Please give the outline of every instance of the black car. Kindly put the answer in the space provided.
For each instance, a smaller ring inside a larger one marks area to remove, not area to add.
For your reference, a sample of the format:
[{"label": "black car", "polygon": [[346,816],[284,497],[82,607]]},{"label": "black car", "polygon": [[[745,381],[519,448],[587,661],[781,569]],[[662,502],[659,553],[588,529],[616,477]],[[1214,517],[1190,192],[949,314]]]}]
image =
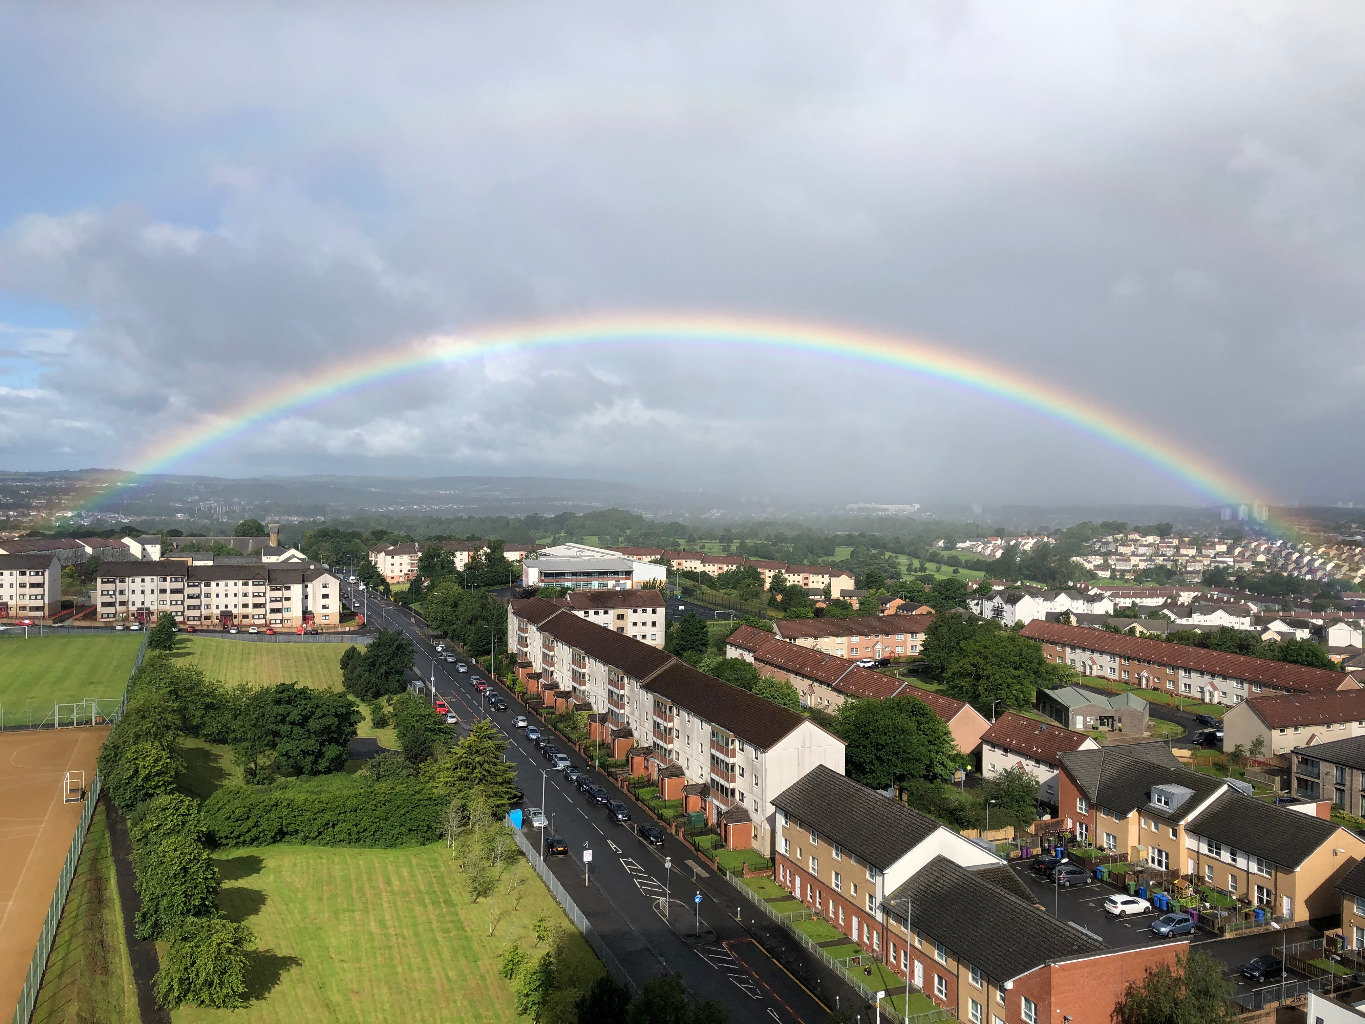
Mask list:
[{"label": "black car", "polygon": [[1212,729],[1220,728],[1222,724],[1219,720],[1207,714],[1199,714],[1195,716],[1195,721],[1200,725]]},{"label": "black car", "polygon": [[1282,961],[1274,955],[1264,955],[1254,959],[1240,968],[1240,972],[1242,976],[1258,982],[1268,980],[1278,980],[1284,977],[1284,967]]},{"label": "black car", "polygon": [[546,853],[549,855],[567,855],[568,851],[567,843],[561,838],[557,836],[551,836],[546,841]]},{"label": "black car", "polygon": [[560,752],[558,747],[556,745],[547,743],[541,748],[541,752],[544,759],[548,761],[552,759],[553,755]]},{"label": "black car", "polygon": [[628,808],[623,802],[617,801],[610,801],[607,806],[608,808],[608,817],[612,820],[619,823],[623,823],[630,820],[631,816]]},{"label": "black car", "polygon": [[646,842],[654,846],[662,846],[664,842],[664,834],[662,830],[656,826],[648,824],[643,824],[638,827],[637,832],[638,836]]},{"label": "black car", "polygon": [[496,697],[491,702],[491,706],[495,711],[500,713],[508,711],[508,704],[502,697]]},{"label": "black car", "polygon": [[549,738],[543,734],[536,738],[535,743],[537,750],[543,750],[545,746],[549,744]]},{"label": "black car", "polygon": [[1211,729],[1205,729],[1195,733],[1193,737],[1193,742],[1199,746],[1206,746],[1211,747],[1217,745],[1218,739],[1216,731]]},{"label": "black car", "polygon": [[606,790],[600,786],[595,786],[590,790],[589,797],[595,804],[604,805],[610,803],[610,797]]},{"label": "black car", "polygon": [[1033,872],[1044,877],[1049,877],[1054,868],[1061,862],[1061,858],[1051,855],[1039,855],[1034,857],[1031,864],[1031,868]]},{"label": "black car", "polygon": [[581,793],[586,793],[596,785],[590,777],[585,774],[580,774],[573,782]]}]

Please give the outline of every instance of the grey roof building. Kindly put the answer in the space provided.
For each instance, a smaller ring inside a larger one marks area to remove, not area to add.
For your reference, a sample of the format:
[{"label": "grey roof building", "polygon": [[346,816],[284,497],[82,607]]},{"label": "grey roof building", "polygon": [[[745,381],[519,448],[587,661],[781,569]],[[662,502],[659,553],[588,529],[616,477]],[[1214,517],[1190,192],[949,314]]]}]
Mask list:
[{"label": "grey roof building", "polygon": [[1130,692],[1103,694],[1076,686],[1068,686],[1050,690],[1038,690],[1036,698],[1036,709],[1066,727],[1079,731],[1120,731],[1141,735],[1146,733],[1149,715],[1148,702]]}]

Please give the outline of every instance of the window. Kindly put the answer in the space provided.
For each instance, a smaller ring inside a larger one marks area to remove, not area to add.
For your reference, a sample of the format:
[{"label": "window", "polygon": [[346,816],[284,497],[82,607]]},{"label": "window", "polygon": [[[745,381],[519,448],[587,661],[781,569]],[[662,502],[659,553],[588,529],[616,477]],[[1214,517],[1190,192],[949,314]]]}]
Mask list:
[{"label": "window", "polygon": [[784,836],[781,840],[782,853],[787,856],[790,856],[791,847],[790,846],[790,840]]},{"label": "window", "polygon": [[1114,834],[1106,832],[1104,836],[1104,848],[1109,852],[1114,852],[1117,848],[1117,838]]},{"label": "window", "polygon": [[1160,870],[1165,870],[1169,868],[1169,853],[1163,849],[1155,848],[1150,851],[1149,863],[1154,867]]},{"label": "window", "polygon": [[1089,809],[1088,800],[1084,797],[1077,797],[1077,812],[1080,814],[1087,814]]},{"label": "window", "polygon": [[842,860],[842,849],[841,845],[836,843],[837,844],[833,844],[832,855],[835,860]]},{"label": "window", "polygon": [[809,862],[809,867],[810,873],[814,876],[818,876],[818,860],[815,856],[811,856]]},{"label": "window", "polygon": [[1208,863],[1205,867],[1205,882],[1211,886],[1214,882],[1214,866]]},{"label": "window", "polygon": [[979,968],[975,966],[969,966],[969,975],[971,983],[974,987],[980,988],[982,983],[982,974]]},{"label": "window", "polygon": [[1025,1024],[1038,1024],[1038,1016],[1036,1003],[1026,997],[1022,997],[1021,1016]]},{"label": "window", "polygon": [[947,983],[945,978],[940,975],[935,975],[934,989],[936,997],[941,1000],[947,999]]},{"label": "window", "polygon": [[790,827],[791,823],[790,815],[787,811],[783,810],[780,812],[782,824],[783,827]]},{"label": "window", "polygon": [[1228,891],[1232,894],[1236,894],[1238,890],[1238,876],[1234,873],[1229,873],[1228,880]]},{"label": "window", "polygon": [[818,846],[818,835],[815,829],[812,827],[809,831],[811,841],[813,846]]},{"label": "window", "polygon": [[1222,853],[1222,848],[1220,843],[1206,839],[1205,844],[1205,852],[1221,859]]},{"label": "window", "polygon": [[842,881],[840,872],[833,872],[832,881],[833,888],[835,892],[842,892]]},{"label": "window", "polygon": [[1365,898],[1358,896],[1355,899],[1355,913],[1359,915],[1365,916]]},{"label": "window", "polygon": [[940,963],[947,964],[947,949],[941,942],[935,941],[935,959]]},{"label": "window", "polygon": [[874,894],[870,893],[866,895],[866,906],[869,913],[875,914],[876,910]]}]

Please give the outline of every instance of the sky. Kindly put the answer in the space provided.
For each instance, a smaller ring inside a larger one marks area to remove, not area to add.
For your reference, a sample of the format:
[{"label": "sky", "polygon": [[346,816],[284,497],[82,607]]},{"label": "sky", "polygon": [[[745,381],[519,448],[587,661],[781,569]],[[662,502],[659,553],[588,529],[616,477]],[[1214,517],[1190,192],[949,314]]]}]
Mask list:
[{"label": "sky", "polygon": [[[1030,375],[1146,425],[1282,503],[1365,499],[1365,14],[1357,3],[1227,3],[524,3],[452,4],[3,5],[0,26],[0,469],[137,468],[149,448],[262,393],[356,356],[522,321],[621,313],[768,316],[918,338]],[[510,354],[461,363],[284,415],[164,469],[229,476],[286,473],[549,475],[846,501],[1215,502],[1218,497],[1052,417],[910,374],[817,356],[647,343]]]}]

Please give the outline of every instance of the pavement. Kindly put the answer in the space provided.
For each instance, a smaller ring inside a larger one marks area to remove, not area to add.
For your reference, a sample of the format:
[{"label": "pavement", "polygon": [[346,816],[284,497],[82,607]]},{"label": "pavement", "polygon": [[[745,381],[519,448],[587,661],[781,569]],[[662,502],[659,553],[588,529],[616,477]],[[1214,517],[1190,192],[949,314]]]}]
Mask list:
[{"label": "pavement", "polygon": [[[549,832],[564,838],[570,853],[549,859],[547,864],[633,980],[641,984],[665,972],[677,972],[693,995],[722,1003],[738,1024],[824,1024],[835,1004],[828,1006],[792,975],[759,944],[744,923],[755,911],[724,880],[702,864],[694,851],[670,835],[661,849],[648,845],[634,833],[635,822],[620,824],[608,820],[605,808],[589,802],[560,772],[550,769],[538,751],[511,722],[521,713],[533,724],[544,725],[496,682],[491,686],[509,702],[507,712],[489,712],[472,684],[488,676],[463,655],[471,671],[459,675],[455,665],[436,659],[428,628],[412,612],[370,596],[368,624],[402,630],[417,647],[416,671],[429,681],[435,675],[435,690],[466,724],[488,716],[508,742],[506,757],[515,764],[526,807],[540,806],[553,821]],[[614,785],[576,753],[569,752],[570,761],[615,795]],[[639,807],[623,796],[637,821],[651,821]],[[540,831],[527,826],[523,832],[533,845],[540,845]],[[692,934],[698,918],[703,926],[699,937]],[[585,872],[584,853],[593,852]]]}]

